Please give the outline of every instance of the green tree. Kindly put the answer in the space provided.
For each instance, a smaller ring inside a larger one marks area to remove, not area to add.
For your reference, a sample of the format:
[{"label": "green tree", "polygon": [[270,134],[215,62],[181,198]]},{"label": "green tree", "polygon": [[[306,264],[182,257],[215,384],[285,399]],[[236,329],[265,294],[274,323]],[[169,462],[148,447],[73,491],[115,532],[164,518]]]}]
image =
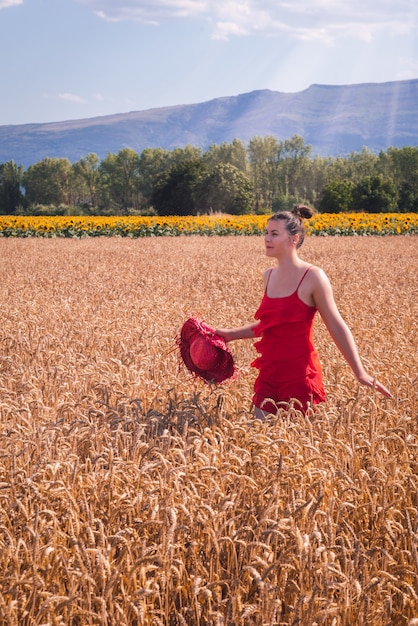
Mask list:
[{"label": "green tree", "polygon": [[254,187],[255,199],[255,212],[271,211],[273,200],[279,194],[278,184],[278,153],[279,145],[277,139],[272,136],[261,137],[257,136],[250,140],[248,148],[250,166],[251,168],[251,179]]},{"label": "green tree", "polygon": [[155,183],[151,198],[151,204],[157,213],[162,216],[175,215],[196,215],[198,211],[196,203],[195,192],[198,186],[205,174],[205,170],[201,160],[192,160],[188,161],[181,161],[173,165],[169,171],[161,176],[159,180]]},{"label": "green tree", "polygon": [[352,208],[356,211],[363,211],[368,213],[391,212],[395,211],[397,207],[397,193],[395,185],[390,180],[386,180],[379,174],[374,176],[365,176],[353,187],[353,195]]},{"label": "green tree", "polygon": [[161,180],[164,175],[168,172],[171,166],[171,155],[169,151],[161,148],[145,148],[139,156],[139,188],[142,198],[142,208],[144,209],[151,204],[151,200],[156,181]]},{"label": "green tree", "polygon": [[9,161],[0,165],[0,213],[8,215],[14,214],[18,208],[24,204],[24,197],[21,190],[21,186],[23,177],[23,166],[17,166],[14,161]]},{"label": "green tree", "polygon": [[330,180],[330,169],[331,157],[321,157],[317,155],[312,158],[307,158],[303,165],[301,173],[303,184],[298,187],[300,195],[298,195],[297,202],[303,202],[308,204],[317,208],[322,195],[323,188]]},{"label": "green tree", "polygon": [[37,204],[58,206],[69,204],[69,179],[71,168],[70,160],[63,158],[46,158],[30,166],[23,175],[23,185],[26,191],[26,196],[27,202],[31,205]]},{"label": "green tree", "polygon": [[[298,197],[287,195],[289,196],[285,196],[281,194],[274,199],[272,207],[272,212],[274,213],[284,211],[291,211],[295,205],[302,202],[302,199]],[[307,202],[302,203],[308,203]]]},{"label": "green tree", "polygon": [[402,183],[410,180],[418,174],[418,147],[409,147],[397,148],[390,147],[387,151],[386,158],[390,164],[390,173],[393,180]]},{"label": "green tree", "polygon": [[372,177],[378,174],[378,156],[365,147],[359,152],[352,152],[344,161],[344,173],[343,178],[347,178],[356,183],[367,176]]},{"label": "green tree", "polygon": [[183,163],[189,164],[193,162],[198,163],[202,161],[202,150],[199,148],[188,144],[184,147],[174,149],[170,154],[170,167],[174,167]]},{"label": "green tree", "polygon": [[389,148],[387,152],[379,154],[379,162],[380,168],[386,177],[390,177],[397,188],[398,192],[398,210],[401,212],[418,211],[418,147],[409,147],[399,148]]},{"label": "green tree", "polygon": [[228,164],[233,166],[245,174],[248,174],[249,167],[248,156],[246,147],[242,141],[238,139],[234,139],[232,143],[225,142],[220,145],[212,144],[203,156],[204,163],[205,163],[209,170],[212,170],[217,166],[221,164]]},{"label": "green tree", "polygon": [[119,151],[118,154],[109,153],[107,157],[102,161],[99,168],[100,175],[100,183],[101,205],[102,207],[118,214],[124,214],[128,213],[130,209],[139,210],[141,205],[139,157],[137,152],[130,148],[126,148]]},{"label": "green tree", "polygon": [[307,193],[306,185],[303,185],[304,175],[308,166],[311,146],[305,144],[303,138],[298,135],[294,135],[291,139],[280,142],[278,146],[277,157],[278,195],[301,197],[306,197]]},{"label": "green tree", "polygon": [[219,163],[208,175],[204,177],[196,188],[195,193],[195,198],[198,211],[203,213],[218,212],[230,214],[246,214],[252,211],[254,203],[254,191],[252,183],[246,175],[236,167],[228,163]]},{"label": "green tree", "polygon": [[89,153],[86,157],[81,159],[73,164],[71,168],[70,181],[71,204],[76,206],[91,207],[97,206],[98,202],[98,197],[97,197],[100,180],[99,164],[100,165],[98,156],[94,153]]},{"label": "green tree", "polygon": [[398,211],[403,213],[410,212],[418,212],[418,174],[414,174],[409,181],[405,181],[400,184],[398,190]]},{"label": "green tree", "polygon": [[353,200],[353,195],[354,183],[349,180],[332,180],[323,187],[322,196],[318,208],[320,212],[327,213],[333,213],[346,212],[352,210]]}]

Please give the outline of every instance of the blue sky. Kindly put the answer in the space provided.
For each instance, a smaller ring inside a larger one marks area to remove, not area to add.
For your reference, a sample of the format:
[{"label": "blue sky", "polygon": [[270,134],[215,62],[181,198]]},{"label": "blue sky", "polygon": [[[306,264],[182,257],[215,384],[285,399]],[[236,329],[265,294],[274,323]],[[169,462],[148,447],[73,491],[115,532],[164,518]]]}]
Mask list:
[{"label": "blue sky", "polygon": [[262,89],[284,92],[302,91],[314,83],[334,85],[380,82],[418,78],[418,0],[180,0],[0,0],[0,38],[1,70],[0,125],[61,121],[200,102]]}]

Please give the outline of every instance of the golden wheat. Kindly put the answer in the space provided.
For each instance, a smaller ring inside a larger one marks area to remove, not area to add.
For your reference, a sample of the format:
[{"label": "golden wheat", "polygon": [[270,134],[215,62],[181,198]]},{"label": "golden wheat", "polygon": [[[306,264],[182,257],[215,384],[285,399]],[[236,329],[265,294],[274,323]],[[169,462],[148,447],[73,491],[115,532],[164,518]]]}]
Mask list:
[{"label": "golden wheat", "polygon": [[355,238],[307,238],[302,255],[327,270],[341,311],[353,331],[367,367],[394,392],[393,401],[359,387],[319,319],[316,325],[316,340],[323,367],[329,401],[314,415],[304,417],[293,407],[261,423],[251,416],[253,344],[247,341],[231,345],[239,370],[238,378],[215,389],[193,380],[179,364],[175,339],[186,316],[197,315],[216,326],[234,326],[250,322],[262,295],[262,271],[266,266],[261,237],[194,238],[128,240],[1,240],[0,470],[0,623],[10,626],[124,625],[141,626],[353,625],[414,624],[418,616],[418,514],[417,285],[417,237]]}]

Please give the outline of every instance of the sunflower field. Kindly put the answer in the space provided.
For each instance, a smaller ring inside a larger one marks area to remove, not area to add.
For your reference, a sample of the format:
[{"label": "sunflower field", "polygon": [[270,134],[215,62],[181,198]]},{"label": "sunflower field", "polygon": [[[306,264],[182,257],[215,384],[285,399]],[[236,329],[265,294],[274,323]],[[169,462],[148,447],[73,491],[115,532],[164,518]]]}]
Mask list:
[{"label": "sunflower field", "polygon": [[[134,238],[156,236],[200,235],[209,236],[242,235],[257,235],[263,233],[268,215],[218,216],[195,216],[146,217],[142,216],[41,216],[0,216],[0,237],[54,237],[75,238],[105,236],[128,237]],[[318,214],[306,223],[307,234],[323,236],[377,235],[418,234],[418,213],[381,213],[377,214],[357,213],[340,213],[338,214]]]}]

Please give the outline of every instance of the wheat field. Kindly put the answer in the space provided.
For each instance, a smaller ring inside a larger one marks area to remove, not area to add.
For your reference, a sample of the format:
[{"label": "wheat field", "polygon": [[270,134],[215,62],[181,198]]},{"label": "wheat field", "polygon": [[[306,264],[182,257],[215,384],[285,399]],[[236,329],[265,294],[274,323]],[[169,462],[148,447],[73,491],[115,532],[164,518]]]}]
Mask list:
[{"label": "wheat field", "polygon": [[293,408],[259,422],[251,414],[253,341],[230,344],[238,367],[237,378],[214,389],[193,379],[179,363],[175,340],[186,317],[196,315],[218,328],[250,323],[262,295],[262,272],[272,262],[265,258],[261,236],[124,239],[0,239],[0,338],[0,624],[10,626],[251,626],[295,625],[364,626],[415,625],[418,621],[418,552],[417,237],[308,237],[300,256],[324,268],[332,281],[337,305],[353,332],[367,369],[389,387],[395,397],[390,400],[359,386],[318,318],[315,334],[329,401],[306,418]]}]

